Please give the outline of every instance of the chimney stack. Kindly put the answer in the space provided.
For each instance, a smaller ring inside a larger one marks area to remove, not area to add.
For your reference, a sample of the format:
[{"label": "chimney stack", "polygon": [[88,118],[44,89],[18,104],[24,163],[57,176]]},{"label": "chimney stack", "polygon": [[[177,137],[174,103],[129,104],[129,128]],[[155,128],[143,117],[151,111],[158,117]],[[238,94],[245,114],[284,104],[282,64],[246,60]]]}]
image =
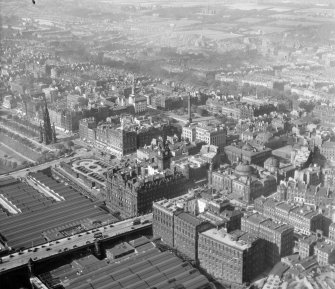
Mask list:
[{"label": "chimney stack", "polygon": [[191,95],[189,92],[188,97],[188,120],[190,124],[192,123],[191,110]]}]

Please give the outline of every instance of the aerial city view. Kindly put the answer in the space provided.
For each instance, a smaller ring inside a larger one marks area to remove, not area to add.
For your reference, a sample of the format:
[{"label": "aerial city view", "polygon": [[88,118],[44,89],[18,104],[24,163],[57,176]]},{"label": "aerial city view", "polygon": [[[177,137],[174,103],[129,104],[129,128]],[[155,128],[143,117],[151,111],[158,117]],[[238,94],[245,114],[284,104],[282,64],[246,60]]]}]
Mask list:
[{"label": "aerial city view", "polygon": [[24,0],[0,0],[0,289],[335,289],[335,0]]}]

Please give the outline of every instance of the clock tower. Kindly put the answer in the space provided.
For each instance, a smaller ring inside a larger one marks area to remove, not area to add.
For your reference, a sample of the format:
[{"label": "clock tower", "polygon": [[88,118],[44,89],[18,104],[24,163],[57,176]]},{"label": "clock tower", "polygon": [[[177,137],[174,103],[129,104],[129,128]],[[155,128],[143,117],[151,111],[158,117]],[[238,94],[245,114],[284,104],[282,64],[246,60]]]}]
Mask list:
[{"label": "clock tower", "polygon": [[157,158],[157,162],[159,170],[164,170],[170,168],[171,160],[171,152],[169,146],[167,142],[161,142],[163,143],[159,144],[159,148]]}]

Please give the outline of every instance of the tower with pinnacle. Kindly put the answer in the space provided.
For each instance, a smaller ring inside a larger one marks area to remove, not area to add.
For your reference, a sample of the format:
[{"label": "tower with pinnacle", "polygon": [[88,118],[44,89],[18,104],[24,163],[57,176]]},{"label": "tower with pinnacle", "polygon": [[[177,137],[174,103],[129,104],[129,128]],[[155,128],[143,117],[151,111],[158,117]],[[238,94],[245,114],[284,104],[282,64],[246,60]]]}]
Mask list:
[{"label": "tower with pinnacle", "polygon": [[47,103],[45,99],[44,115],[43,118],[44,121],[43,126],[43,131],[44,133],[43,138],[43,142],[47,145],[53,142],[53,131],[51,125],[49,113],[47,106]]}]

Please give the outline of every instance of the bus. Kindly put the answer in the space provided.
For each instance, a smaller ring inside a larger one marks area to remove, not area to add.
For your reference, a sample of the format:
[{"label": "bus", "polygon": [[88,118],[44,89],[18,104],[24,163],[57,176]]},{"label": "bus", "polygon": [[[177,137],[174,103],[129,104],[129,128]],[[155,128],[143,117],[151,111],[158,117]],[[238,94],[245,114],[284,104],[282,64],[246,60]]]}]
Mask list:
[{"label": "bus", "polygon": [[139,218],[133,220],[133,225],[137,225],[141,224],[141,219]]},{"label": "bus", "polygon": [[94,234],[94,238],[102,238],[102,232],[98,232]]}]

